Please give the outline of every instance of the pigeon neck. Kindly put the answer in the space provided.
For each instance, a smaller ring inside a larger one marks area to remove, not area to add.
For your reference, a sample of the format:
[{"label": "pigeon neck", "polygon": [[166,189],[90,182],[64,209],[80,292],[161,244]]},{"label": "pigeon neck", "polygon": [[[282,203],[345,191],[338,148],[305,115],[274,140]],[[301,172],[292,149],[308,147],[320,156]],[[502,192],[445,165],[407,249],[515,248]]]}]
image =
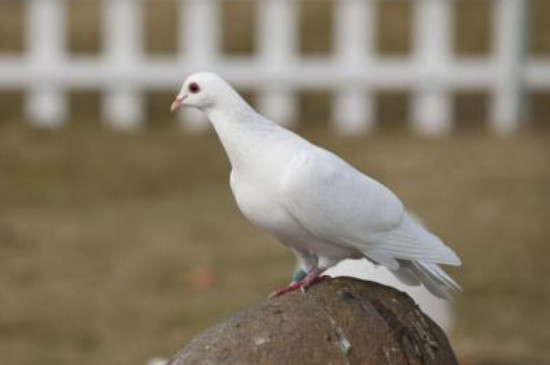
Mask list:
[{"label": "pigeon neck", "polygon": [[239,99],[225,105],[220,105],[205,111],[216,131],[232,165],[233,169],[242,170],[252,166],[257,158],[261,155],[268,136],[273,130],[278,129],[276,125],[259,114],[243,100]]}]

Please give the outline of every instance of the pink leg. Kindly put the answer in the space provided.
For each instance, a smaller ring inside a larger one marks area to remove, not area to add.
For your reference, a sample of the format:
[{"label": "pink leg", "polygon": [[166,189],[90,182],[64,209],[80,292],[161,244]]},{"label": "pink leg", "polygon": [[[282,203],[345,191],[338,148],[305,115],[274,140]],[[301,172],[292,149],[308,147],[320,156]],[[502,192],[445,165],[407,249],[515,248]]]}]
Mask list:
[{"label": "pink leg", "polygon": [[278,297],[292,292],[297,290],[301,288],[302,283],[303,282],[299,281],[298,282],[294,282],[290,283],[287,287],[279,289],[273,292],[269,295],[269,298]]},{"label": "pink leg", "polygon": [[326,269],[317,268],[313,270],[301,281],[301,285],[300,288],[304,294],[310,287],[311,287],[322,282],[323,281],[327,279],[327,277],[320,276],[322,275],[322,274]]},{"label": "pink leg", "polygon": [[319,276],[327,269],[321,269],[317,268],[308,273],[304,278],[297,282],[293,282],[285,288],[280,289],[270,294],[269,298],[278,297],[290,293],[299,289],[304,292],[311,287],[325,280],[327,277]]}]

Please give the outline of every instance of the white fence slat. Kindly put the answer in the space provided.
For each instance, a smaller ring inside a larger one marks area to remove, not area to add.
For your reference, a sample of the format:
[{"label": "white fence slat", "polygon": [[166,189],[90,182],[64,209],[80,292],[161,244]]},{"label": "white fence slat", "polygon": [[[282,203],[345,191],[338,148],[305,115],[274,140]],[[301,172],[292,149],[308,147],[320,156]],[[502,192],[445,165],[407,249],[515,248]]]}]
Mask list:
[{"label": "white fence slat", "polygon": [[143,97],[142,93],[134,88],[120,87],[121,88],[116,87],[108,89],[103,99],[104,105],[103,105],[106,115],[106,122],[113,126],[115,129],[126,130],[135,130],[141,128],[143,125]]},{"label": "white fence slat", "polygon": [[29,91],[26,96],[25,109],[25,114],[31,122],[44,127],[58,127],[66,122],[68,108],[66,99],[61,85],[56,77],[63,68],[65,57],[65,15],[63,2],[55,1],[29,0],[27,10],[27,43],[28,47],[26,58],[33,76]]},{"label": "white fence slat", "polygon": [[186,61],[188,65],[199,67],[201,71],[206,67],[217,64],[220,50],[221,32],[220,26],[221,22],[221,0],[188,0],[182,2],[183,10],[183,24],[181,24],[182,30],[181,44],[182,56]]},{"label": "white fence slat", "polygon": [[493,34],[493,42],[494,50],[493,61],[496,66],[497,74],[491,108],[491,129],[498,134],[504,135],[509,134],[517,130],[524,115],[523,90],[525,46],[526,48],[525,29],[526,23],[525,19],[527,3],[523,0],[500,0],[494,3]]},{"label": "white fence slat", "polygon": [[374,52],[376,21],[376,4],[374,1],[354,0],[344,0],[335,3],[335,27],[333,43],[335,47],[335,57],[341,67],[348,65],[355,71],[366,63],[370,61]]},{"label": "white fence slat", "polygon": [[144,118],[143,95],[133,79],[137,69],[141,66],[143,38],[142,30],[143,26],[143,2],[136,0],[109,0],[102,3],[103,9],[103,30],[105,50],[103,60],[111,75],[107,82],[108,88],[103,105],[105,119],[109,124],[118,129],[135,129],[143,126]]},{"label": "white fence slat", "polygon": [[335,99],[332,122],[336,130],[339,134],[348,136],[365,134],[373,129],[374,125],[374,116],[375,112],[374,99],[372,93],[359,90],[351,90],[341,89]]},{"label": "white fence slat", "polygon": [[521,65],[524,70],[525,77],[524,82],[524,88],[533,91],[547,91],[550,87],[550,59],[549,55],[544,57],[537,58],[535,59],[527,60]]},{"label": "white fence slat", "polygon": [[373,46],[375,42],[375,31],[376,27],[375,14],[375,5],[374,1],[352,0],[342,0],[335,3],[336,9],[334,40],[335,49],[334,60],[344,71],[345,77],[335,96],[332,123],[338,132],[345,135],[351,135],[365,133],[372,129],[374,122],[374,104],[372,94],[366,85],[357,82],[357,77],[364,72],[364,68],[372,62]]},{"label": "white fence slat", "polygon": [[257,61],[262,64],[262,68],[270,75],[261,89],[258,102],[260,111],[267,116],[277,122],[287,126],[296,121],[297,109],[295,94],[295,88],[284,81],[294,76],[293,70],[298,51],[296,42],[298,33],[297,26],[297,2],[282,0],[264,0],[257,3],[258,17],[258,31],[257,37],[259,54],[257,56]]},{"label": "white fence slat", "polygon": [[[197,71],[214,70],[219,69],[219,63],[221,62],[219,58],[221,34],[220,24],[221,22],[221,4],[219,0],[212,0],[208,1],[200,0],[182,0],[180,4],[182,10],[183,16],[180,20],[180,58],[186,66],[189,74]],[[196,132],[202,131],[209,128],[209,122],[201,112],[187,108],[182,108],[178,114],[180,124],[184,130]]]},{"label": "white fence slat", "polygon": [[297,113],[297,106],[295,94],[294,90],[277,88],[276,87],[263,89],[261,92],[258,99],[258,108],[261,113],[275,122],[281,125],[287,126],[291,126],[296,123]]},{"label": "white fence slat", "polygon": [[449,133],[452,127],[451,112],[451,103],[447,85],[443,81],[443,74],[451,71],[450,62],[452,39],[452,1],[444,0],[419,0],[415,5],[414,33],[415,41],[415,59],[417,72],[422,74],[422,81],[413,98],[412,114],[413,129],[421,134],[432,135],[443,135]]}]

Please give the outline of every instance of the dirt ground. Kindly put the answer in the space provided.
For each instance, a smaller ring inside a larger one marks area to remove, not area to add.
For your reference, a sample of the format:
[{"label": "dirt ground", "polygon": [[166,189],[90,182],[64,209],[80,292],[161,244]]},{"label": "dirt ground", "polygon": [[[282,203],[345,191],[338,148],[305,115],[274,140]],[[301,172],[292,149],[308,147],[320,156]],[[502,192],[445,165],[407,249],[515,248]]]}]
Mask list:
[{"label": "dirt ground", "polygon": [[[191,136],[180,133],[171,121],[163,121],[145,133],[132,135],[116,134],[91,123],[74,124],[66,130],[54,132],[36,131],[19,122],[4,122],[0,128],[0,344],[3,362],[15,365],[39,364],[141,364],[150,357],[171,354],[201,329],[238,310],[262,301],[271,290],[286,282],[293,266],[293,259],[277,242],[242,219],[232,199],[228,185],[229,165],[214,134]],[[311,125],[299,131],[321,145],[331,149],[397,191],[404,201],[456,249],[465,262],[462,268],[451,271],[465,289],[456,302],[456,327],[451,338],[460,357],[469,359],[550,361],[548,324],[550,320],[549,250],[550,228],[550,130],[544,129],[529,130],[509,139],[499,139],[476,132],[463,132],[448,140],[419,139],[397,129],[367,137],[348,139],[335,137],[327,128]]]}]

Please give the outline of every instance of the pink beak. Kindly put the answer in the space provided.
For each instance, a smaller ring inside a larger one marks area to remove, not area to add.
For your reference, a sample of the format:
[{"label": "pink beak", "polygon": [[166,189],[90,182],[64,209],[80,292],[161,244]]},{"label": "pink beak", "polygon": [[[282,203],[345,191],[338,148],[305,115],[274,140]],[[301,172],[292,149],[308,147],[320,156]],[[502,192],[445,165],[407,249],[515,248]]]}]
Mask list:
[{"label": "pink beak", "polygon": [[176,111],[183,106],[183,102],[187,96],[186,94],[185,96],[176,98],[171,105],[171,107],[170,109],[172,113]]}]

